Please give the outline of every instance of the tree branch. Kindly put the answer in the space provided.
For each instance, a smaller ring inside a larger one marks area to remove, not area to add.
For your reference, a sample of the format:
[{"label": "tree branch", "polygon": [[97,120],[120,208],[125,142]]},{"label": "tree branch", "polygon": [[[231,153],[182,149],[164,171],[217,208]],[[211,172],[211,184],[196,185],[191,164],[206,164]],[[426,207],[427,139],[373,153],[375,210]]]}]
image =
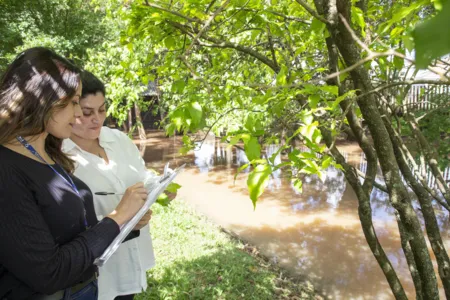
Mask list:
[{"label": "tree branch", "polygon": [[226,0],[209,18],[206,22],[202,28],[193,39],[190,45],[186,50],[186,56],[189,55],[192,48],[195,44],[198,39],[207,31],[211,23],[217,15],[223,11],[228,4],[229,4],[230,0]]},{"label": "tree branch", "polygon": [[[373,180],[373,186],[374,186],[378,189],[386,193],[388,193],[387,187],[381,184],[376,182],[376,180]],[[366,181],[367,179],[365,175],[362,171],[358,170],[356,170],[358,175]],[[372,180],[371,178],[370,180]]]},{"label": "tree branch", "polygon": [[286,20],[289,20],[299,22],[310,26],[311,22],[303,20],[297,17],[285,15],[275,11],[271,10],[265,10],[268,12],[275,15],[280,17]]},{"label": "tree branch", "polygon": [[328,22],[326,19],[321,16],[311,7],[304,1],[302,0],[296,0],[297,4],[298,3],[314,17],[319,20],[325,24],[329,23]]},{"label": "tree branch", "polygon": [[354,31],[348,23],[344,16],[341,14],[339,14],[339,16],[346,29],[348,30],[351,36],[356,43],[369,54],[369,55],[373,53],[373,51],[369,49],[369,48],[365,43],[361,41]]},{"label": "tree branch", "polygon": [[196,18],[191,18],[180,13],[179,12],[168,9],[154,3],[146,1],[145,6],[146,6],[158,9],[169,13],[177,16],[194,23],[198,23],[202,24],[203,22],[200,20]]},{"label": "tree branch", "polygon": [[273,59],[273,64],[274,62],[275,67],[279,69],[279,66],[277,62],[276,56],[272,39],[272,37],[270,29],[270,25],[268,23],[267,28],[268,39],[271,51]]},{"label": "tree branch", "polygon": [[[214,47],[221,48],[231,48],[247,54],[254,57],[271,68],[275,73],[279,73],[279,67],[275,66],[271,59],[256,51],[248,47],[235,43],[220,40],[209,36],[204,33],[200,38],[211,42],[215,44],[210,45],[206,44],[202,44],[199,38],[198,43],[204,46]],[[191,30],[195,33],[190,32],[188,27],[179,23],[173,21],[169,21],[172,25],[180,30],[185,33],[191,36],[199,32],[194,29]]]},{"label": "tree branch", "polygon": [[213,30],[217,29],[218,28],[223,24],[229,21],[230,20],[237,14],[241,11],[243,11],[248,4],[250,0],[247,0],[245,4],[240,7],[239,7],[237,11],[234,12],[229,16],[217,24],[216,23]]},{"label": "tree branch", "polygon": [[[364,179],[365,179],[362,188],[365,193],[370,194],[373,188],[375,182],[378,164],[378,160],[375,151],[363,129],[360,121],[353,108],[353,102],[345,99],[339,103],[339,104],[343,112],[343,118],[346,118],[353,134],[356,138],[367,159],[367,170]],[[329,70],[332,72],[339,72],[339,67],[338,63],[339,55],[338,50],[335,42],[332,36],[326,38],[326,42],[329,59]],[[346,90],[341,84],[338,77],[327,80],[327,84],[339,86],[339,95],[343,95]],[[329,24],[335,23],[337,18],[337,11],[330,8],[328,14]],[[336,140],[334,139],[332,144],[329,149],[333,148]],[[318,8],[319,13],[323,13],[319,7]],[[345,122],[341,122],[339,126],[340,127]],[[331,25],[326,26],[331,28]]]},{"label": "tree branch", "polygon": [[217,0],[212,0],[214,1],[211,1],[206,10],[205,13],[208,13],[209,11],[215,3]]},{"label": "tree branch", "polygon": [[198,75],[197,74],[194,69],[189,63],[187,60],[186,56],[182,55],[179,55],[180,58],[189,70],[191,74],[195,80],[199,80],[203,83],[204,83],[209,93],[213,92],[212,91],[211,87],[207,81],[202,77]]}]

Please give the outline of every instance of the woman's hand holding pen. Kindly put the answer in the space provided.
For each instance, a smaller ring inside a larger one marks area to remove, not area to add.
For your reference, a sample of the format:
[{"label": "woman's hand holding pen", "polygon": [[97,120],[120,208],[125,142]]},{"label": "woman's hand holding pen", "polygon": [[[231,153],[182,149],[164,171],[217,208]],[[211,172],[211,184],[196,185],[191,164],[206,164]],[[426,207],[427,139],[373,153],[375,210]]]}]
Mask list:
[{"label": "woman's hand holding pen", "polygon": [[120,226],[121,226],[132,218],[139,210],[143,205],[147,199],[148,193],[144,186],[145,185],[141,182],[129,187],[125,192],[120,202],[116,208],[108,217],[112,219]]}]

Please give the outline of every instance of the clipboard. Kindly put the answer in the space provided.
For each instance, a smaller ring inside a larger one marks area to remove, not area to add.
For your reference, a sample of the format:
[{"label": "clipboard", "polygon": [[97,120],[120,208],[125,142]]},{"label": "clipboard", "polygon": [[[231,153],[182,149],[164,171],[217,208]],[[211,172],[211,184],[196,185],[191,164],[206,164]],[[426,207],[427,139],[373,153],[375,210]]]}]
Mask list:
[{"label": "clipboard", "polygon": [[117,236],[103,253],[102,255],[94,260],[94,264],[100,267],[104,265],[112,255],[119,247],[123,241],[128,235],[140,220],[147,212],[150,208],[153,203],[155,203],[160,194],[164,192],[167,187],[184,168],[185,164],[182,165],[171,172],[169,172],[169,163],[167,163],[164,168],[164,172],[160,179],[151,184],[152,189],[149,193],[146,201],[142,207],[131,220],[130,220],[121,227],[121,231],[118,236]]}]

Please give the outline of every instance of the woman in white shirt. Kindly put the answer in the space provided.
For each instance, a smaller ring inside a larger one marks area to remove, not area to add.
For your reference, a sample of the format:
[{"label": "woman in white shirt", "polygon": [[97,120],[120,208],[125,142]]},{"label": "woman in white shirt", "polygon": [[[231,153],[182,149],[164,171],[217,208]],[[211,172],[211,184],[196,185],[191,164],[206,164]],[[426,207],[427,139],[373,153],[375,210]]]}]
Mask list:
[{"label": "woman in white shirt", "polygon": [[[121,199],[121,195],[127,187],[144,180],[148,172],[139,151],[125,133],[102,126],[106,118],[105,89],[103,83],[91,73],[83,71],[82,76],[82,93],[80,104],[83,115],[77,119],[76,123],[73,127],[71,138],[63,142],[63,151],[71,155],[76,163],[75,175],[86,183],[93,193],[104,192],[118,193],[116,195],[94,195],[94,203],[97,216],[100,219],[112,212]],[[151,214],[151,210],[141,221],[136,229],[141,229],[138,237],[124,242],[119,248],[99,271],[99,300],[126,299],[133,299],[134,295],[141,292],[147,288],[147,282],[146,271],[155,265],[154,253],[148,223]]]}]

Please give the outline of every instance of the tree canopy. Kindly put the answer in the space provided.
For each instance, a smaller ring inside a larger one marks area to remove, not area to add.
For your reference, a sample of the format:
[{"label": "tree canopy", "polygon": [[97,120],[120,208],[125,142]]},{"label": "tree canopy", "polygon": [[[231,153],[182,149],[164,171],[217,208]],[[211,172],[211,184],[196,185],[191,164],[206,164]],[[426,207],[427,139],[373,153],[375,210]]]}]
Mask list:
[{"label": "tree canopy", "polygon": [[104,40],[107,29],[102,22],[104,11],[97,9],[87,1],[79,0],[26,0],[22,1],[2,0],[0,4],[0,33],[2,40],[0,47],[0,70],[4,69],[8,62],[21,50],[35,46],[44,46],[52,48],[62,54],[80,63],[87,58],[86,51]]}]

